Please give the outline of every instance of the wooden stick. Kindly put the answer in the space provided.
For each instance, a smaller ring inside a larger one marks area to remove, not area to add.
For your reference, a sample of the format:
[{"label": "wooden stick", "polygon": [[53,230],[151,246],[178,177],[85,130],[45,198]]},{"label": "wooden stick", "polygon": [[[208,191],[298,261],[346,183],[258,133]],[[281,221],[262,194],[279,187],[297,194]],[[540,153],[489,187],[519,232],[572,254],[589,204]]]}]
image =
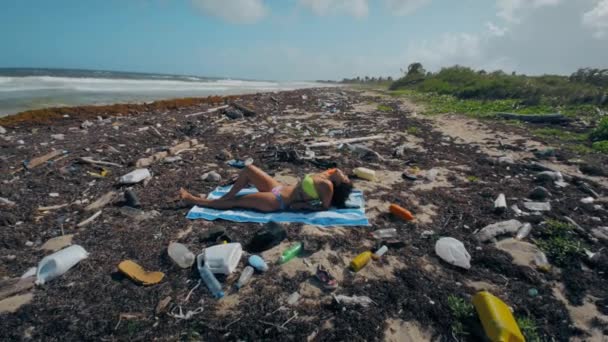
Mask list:
[{"label": "wooden stick", "polygon": [[337,140],[336,141],[324,142],[315,143],[308,145],[309,148],[318,147],[325,147],[343,144],[346,143],[362,142],[363,141],[377,140],[385,138],[385,136],[381,134],[382,135],[377,135],[365,137],[353,138]]},{"label": "wooden stick", "polygon": [[37,157],[24,164],[25,168],[27,169],[31,169],[41,165],[52,159],[57,157],[65,153],[63,150],[55,150],[42,156]]},{"label": "wooden stick", "polygon": [[94,214],[90,217],[83,221],[77,224],[77,227],[82,227],[86,225],[96,219],[97,217],[101,215],[102,211],[103,210],[100,210]]},{"label": "wooden stick", "polygon": [[90,157],[83,157],[79,158],[79,161],[90,164],[99,165],[109,166],[122,167],[122,165],[110,162],[102,161],[95,160]]},{"label": "wooden stick", "polygon": [[223,105],[225,106],[221,106],[209,109],[206,111],[198,112],[185,115],[185,117],[189,117],[203,115],[203,114],[212,113],[222,109],[228,108],[230,106],[226,105]]},{"label": "wooden stick", "polygon": [[46,211],[60,209],[69,205],[70,204],[66,203],[64,204],[57,205],[42,207],[38,207],[37,211]]}]

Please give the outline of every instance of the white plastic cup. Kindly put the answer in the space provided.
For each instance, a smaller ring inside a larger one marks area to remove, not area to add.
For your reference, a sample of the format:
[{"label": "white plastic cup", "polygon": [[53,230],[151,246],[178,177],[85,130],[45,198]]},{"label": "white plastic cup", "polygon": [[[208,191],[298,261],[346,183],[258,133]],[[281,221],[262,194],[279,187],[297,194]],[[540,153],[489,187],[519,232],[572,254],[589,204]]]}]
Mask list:
[{"label": "white plastic cup", "polygon": [[62,275],[82,260],[88,257],[88,253],[84,248],[79,245],[72,245],[45,257],[39,262],[36,275],[37,279],[36,284],[41,285]]}]

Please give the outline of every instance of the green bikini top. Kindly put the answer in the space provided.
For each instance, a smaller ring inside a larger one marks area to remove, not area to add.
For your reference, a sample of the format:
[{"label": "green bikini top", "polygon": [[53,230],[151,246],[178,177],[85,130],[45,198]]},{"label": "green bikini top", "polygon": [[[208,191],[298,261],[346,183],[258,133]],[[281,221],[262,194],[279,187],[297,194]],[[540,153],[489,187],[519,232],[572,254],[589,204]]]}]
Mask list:
[{"label": "green bikini top", "polygon": [[319,195],[316,190],[314,183],[314,181],[311,175],[312,174],[308,174],[303,178],[302,183],[302,185],[301,185],[304,192],[305,193],[312,199],[317,200],[319,199]]}]

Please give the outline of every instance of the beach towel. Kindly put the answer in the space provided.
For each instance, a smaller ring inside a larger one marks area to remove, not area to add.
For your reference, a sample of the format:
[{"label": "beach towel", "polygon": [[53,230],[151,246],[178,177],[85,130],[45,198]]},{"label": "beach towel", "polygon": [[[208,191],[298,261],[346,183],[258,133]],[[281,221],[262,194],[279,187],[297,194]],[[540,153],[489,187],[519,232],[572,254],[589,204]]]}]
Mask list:
[{"label": "beach towel", "polygon": [[[278,222],[286,222],[301,223],[320,226],[368,226],[369,222],[365,214],[365,208],[363,195],[361,191],[353,190],[347,202],[347,208],[343,209],[331,208],[330,210],[317,212],[292,212],[286,211],[280,212],[266,213],[249,210],[238,209],[220,210],[195,206],[191,209],[187,215],[187,219],[203,219],[212,221],[218,219],[222,219],[237,222],[247,222],[266,223],[271,221]],[[230,190],[231,186],[217,187],[207,198],[214,199],[219,198]],[[247,188],[240,191],[237,195],[244,195],[257,192],[256,188]]]}]

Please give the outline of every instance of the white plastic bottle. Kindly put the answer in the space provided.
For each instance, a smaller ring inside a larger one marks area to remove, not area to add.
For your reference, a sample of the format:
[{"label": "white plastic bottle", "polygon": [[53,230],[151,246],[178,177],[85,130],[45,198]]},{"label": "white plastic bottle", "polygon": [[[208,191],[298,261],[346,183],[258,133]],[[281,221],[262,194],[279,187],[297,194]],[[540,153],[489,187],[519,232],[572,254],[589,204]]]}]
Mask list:
[{"label": "white plastic bottle", "polygon": [[195,255],[184,245],[180,243],[170,243],[168,247],[168,254],[173,261],[181,268],[188,268],[192,266],[195,260]]},{"label": "white plastic bottle", "polygon": [[137,169],[129,173],[122,176],[119,181],[122,184],[136,184],[149,177],[151,177],[151,175],[148,169],[144,168],[145,169]]},{"label": "white plastic bottle", "polygon": [[516,235],[516,239],[519,240],[521,240],[528,236],[531,231],[532,227],[533,226],[529,223],[525,223],[519,230]]},{"label": "white plastic bottle", "polygon": [[383,244],[374,254],[374,259],[378,259],[384,255],[388,250],[388,247],[384,245]]},{"label": "white plastic bottle", "polygon": [[36,284],[41,285],[62,275],[82,260],[88,257],[88,253],[84,248],[79,245],[72,245],[45,257],[39,262],[36,275],[37,277]]},{"label": "white plastic bottle", "polygon": [[248,267],[245,267],[238,280],[236,286],[239,289],[248,283],[252,277],[252,276],[254,272],[254,268],[250,266],[246,266]]},{"label": "white plastic bottle", "polygon": [[353,170],[354,174],[359,178],[371,181],[375,181],[376,177],[376,175],[375,171],[367,168],[362,167],[358,167]]},{"label": "white plastic bottle", "polygon": [[397,236],[397,230],[394,228],[391,228],[387,229],[382,229],[372,232],[373,237],[377,239],[382,239],[393,238]]}]

